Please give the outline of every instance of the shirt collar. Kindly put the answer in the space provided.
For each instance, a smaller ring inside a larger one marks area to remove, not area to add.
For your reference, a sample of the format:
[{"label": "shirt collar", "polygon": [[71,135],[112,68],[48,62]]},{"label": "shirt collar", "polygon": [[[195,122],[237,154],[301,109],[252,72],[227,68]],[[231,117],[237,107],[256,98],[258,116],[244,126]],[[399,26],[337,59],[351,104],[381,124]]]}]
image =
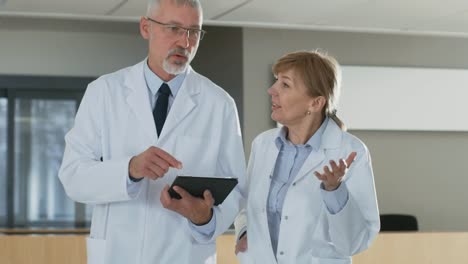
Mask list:
[{"label": "shirt collar", "polygon": [[[161,79],[152,71],[151,70],[148,65],[148,60],[146,60],[144,64],[144,75],[147,86],[151,92],[154,97],[157,93],[159,89],[164,82],[162,79]],[[181,86],[184,80],[187,73],[187,69],[183,73],[176,75],[173,79],[166,83],[169,85],[173,97],[175,97]]]},{"label": "shirt collar", "polygon": [[[321,139],[329,120],[329,117],[326,117],[319,128],[312,136],[304,145],[295,145],[298,146],[307,146],[311,147],[315,150],[318,150],[321,144]],[[286,137],[287,128],[284,126],[279,130],[278,135],[275,140],[276,145],[279,150],[285,145],[289,145],[293,146],[294,144],[291,143]]]}]

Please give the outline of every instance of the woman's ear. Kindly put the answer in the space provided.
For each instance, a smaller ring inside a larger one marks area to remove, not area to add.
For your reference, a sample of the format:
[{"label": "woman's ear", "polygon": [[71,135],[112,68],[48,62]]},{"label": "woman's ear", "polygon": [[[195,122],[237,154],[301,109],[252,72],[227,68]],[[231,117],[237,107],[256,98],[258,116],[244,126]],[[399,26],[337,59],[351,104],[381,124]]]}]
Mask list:
[{"label": "woman's ear", "polygon": [[324,108],[326,104],[326,100],[324,96],[319,96],[312,98],[312,100],[310,106],[311,112],[321,112],[323,108]]}]

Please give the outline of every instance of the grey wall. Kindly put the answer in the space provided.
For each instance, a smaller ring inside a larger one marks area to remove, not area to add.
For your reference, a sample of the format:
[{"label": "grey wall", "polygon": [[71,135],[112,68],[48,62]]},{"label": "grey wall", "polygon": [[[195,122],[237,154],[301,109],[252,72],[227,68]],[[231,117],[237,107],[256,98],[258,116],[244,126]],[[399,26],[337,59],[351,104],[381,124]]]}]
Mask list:
[{"label": "grey wall", "polygon": [[241,28],[229,27],[222,28],[220,27],[204,27],[208,32],[202,41],[196,56],[192,63],[195,70],[208,77],[214,82],[219,85],[229,93],[235,99],[238,109],[240,122],[243,124],[243,91],[242,87],[243,83],[243,59],[242,40],[243,34]]},{"label": "grey wall", "polygon": [[[409,213],[418,216],[421,231],[468,230],[468,211],[461,205],[468,200],[468,192],[464,191],[464,186],[468,186],[467,170],[465,165],[468,152],[468,132],[424,132],[384,131],[350,131],[367,143],[372,155],[378,197],[381,213]],[[259,133],[271,127],[270,112],[270,99],[266,92],[272,81],[270,66],[284,53],[301,49],[322,49],[336,57],[342,65],[408,66],[450,68],[468,68],[468,38],[460,38],[352,33],[246,28],[244,32],[244,105],[245,116],[244,127],[244,138],[247,152],[251,147],[247,144]],[[441,100],[450,100],[450,95],[444,95],[444,88],[440,87]]]},{"label": "grey wall", "polygon": [[72,76],[98,76],[136,63],[146,57],[146,43],[140,39],[135,23],[88,22],[73,20],[34,19],[14,18],[0,18],[0,74],[39,75]]},{"label": "grey wall", "polygon": [[[96,77],[137,63],[147,56],[147,45],[140,35],[138,23],[132,22],[114,22],[53,19],[44,19],[4,18],[0,17],[0,75],[74,76],[85,76]],[[242,75],[242,30],[238,28],[228,28],[206,27],[208,33],[200,45],[197,55],[192,64],[195,70],[206,76],[225,89],[236,101],[241,122],[243,114]]]}]

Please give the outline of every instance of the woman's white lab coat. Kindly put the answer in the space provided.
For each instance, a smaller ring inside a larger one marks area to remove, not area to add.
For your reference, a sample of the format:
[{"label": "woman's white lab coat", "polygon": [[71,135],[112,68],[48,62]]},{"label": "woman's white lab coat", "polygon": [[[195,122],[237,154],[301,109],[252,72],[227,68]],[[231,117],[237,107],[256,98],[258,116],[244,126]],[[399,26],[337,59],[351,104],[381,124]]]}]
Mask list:
[{"label": "woman's white lab coat", "polygon": [[[247,173],[247,183],[248,195],[246,211],[236,219],[236,228],[237,232],[247,225],[248,251],[237,255],[243,264],[247,263],[316,264],[344,264],[351,263],[351,256],[369,247],[379,230],[379,216],[370,157],[368,150],[363,143],[353,136],[343,131],[330,119],[322,137],[322,141],[318,154],[311,154],[305,162],[287,192],[283,206],[276,259],[273,252],[270,240],[267,217],[267,200],[270,187],[270,178],[273,172],[278,152],[275,142],[278,133],[278,129],[269,130],[261,134],[254,140]],[[349,192],[349,198],[343,209],[336,214],[330,214],[322,198],[320,191],[320,185],[321,181],[316,178],[314,171],[323,172],[324,165],[329,165],[329,161],[347,157],[353,151],[357,151],[357,156],[346,175],[344,181]]]},{"label": "woman's white lab coat", "polygon": [[[75,201],[95,205],[92,218],[91,234],[87,241],[88,264],[204,263],[214,258],[215,247],[213,238],[226,230],[231,224],[239,210],[242,196],[239,190],[244,186],[245,162],[237,113],[234,102],[226,92],[204,77],[189,69],[185,79],[173,103],[161,134],[158,139],[143,72],[143,62],[136,65],[102,77],[89,85],[77,114],[74,126],[66,136],[66,148],[59,177],[68,195]],[[160,202],[160,193],[165,184],[171,184],[177,173],[204,176],[230,176],[239,177],[239,185],[221,206],[215,207],[216,221],[216,231],[212,237],[200,236],[191,230],[187,219],[176,213],[163,208]],[[154,181],[144,178],[137,194],[131,197],[127,191],[128,168],[130,158],[151,146],[156,146],[165,150],[183,163],[183,170],[178,172],[172,169],[163,178]]]}]

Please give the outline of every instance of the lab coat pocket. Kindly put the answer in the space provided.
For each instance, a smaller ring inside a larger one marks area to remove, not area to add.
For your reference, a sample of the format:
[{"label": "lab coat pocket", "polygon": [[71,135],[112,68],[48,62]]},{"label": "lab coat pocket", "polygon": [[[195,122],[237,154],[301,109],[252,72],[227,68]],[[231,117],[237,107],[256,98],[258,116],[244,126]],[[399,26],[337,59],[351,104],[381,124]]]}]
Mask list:
[{"label": "lab coat pocket", "polygon": [[248,250],[244,252],[239,252],[236,256],[239,261],[240,264],[254,264],[254,261],[251,260],[248,254]]},{"label": "lab coat pocket", "polygon": [[101,264],[105,263],[106,245],[106,240],[102,239],[97,239],[89,237],[86,239],[87,245],[87,263],[90,264]]},{"label": "lab coat pocket", "polygon": [[214,243],[207,244],[203,244],[195,243],[193,244],[192,245],[192,252],[191,254],[190,263],[211,264],[216,264],[216,247]]}]

